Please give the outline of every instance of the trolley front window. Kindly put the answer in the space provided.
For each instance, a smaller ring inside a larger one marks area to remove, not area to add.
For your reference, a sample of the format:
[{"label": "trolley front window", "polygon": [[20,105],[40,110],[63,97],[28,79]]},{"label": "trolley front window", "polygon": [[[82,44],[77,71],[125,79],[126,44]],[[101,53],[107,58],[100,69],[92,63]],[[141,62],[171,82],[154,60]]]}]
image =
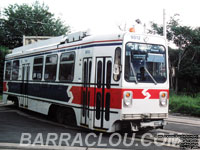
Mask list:
[{"label": "trolley front window", "polygon": [[159,83],[163,83],[165,82],[167,78],[166,63],[166,51],[164,47],[160,45],[150,44],[146,44],[130,42],[126,44],[126,49],[125,68],[125,80],[129,82],[144,83],[155,83],[155,84]]}]

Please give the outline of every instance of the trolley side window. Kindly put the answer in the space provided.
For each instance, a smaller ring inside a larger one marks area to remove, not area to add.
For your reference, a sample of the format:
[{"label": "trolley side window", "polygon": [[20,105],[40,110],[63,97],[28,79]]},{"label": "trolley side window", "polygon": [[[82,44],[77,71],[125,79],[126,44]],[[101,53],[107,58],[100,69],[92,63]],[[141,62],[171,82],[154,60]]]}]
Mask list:
[{"label": "trolley side window", "polygon": [[5,80],[10,80],[11,74],[11,62],[7,62],[6,65],[5,78]]},{"label": "trolley side window", "polygon": [[59,76],[59,80],[64,81],[73,81],[74,77],[74,71],[75,57],[75,53],[73,52],[66,52],[68,53],[64,53],[61,55],[60,62],[60,69]]},{"label": "trolley side window", "polygon": [[18,80],[19,74],[19,60],[14,60],[16,61],[13,61],[12,75],[12,80]]},{"label": "trolley side window", "polygon": [[38,57],[40,58],[34,58],[33,71],[33,80],[41,80],[42,79],[43,65],[43,57]]},{"label": "trolley side window", "polygon": [[121,70],[121,48],[119,47],[117,47],[115,51],[114,67],[114,71],[113,69],[114,74],[113,77],[115,81],[119,81],[120,80]]},{"label": "trolley side window", "polygon": [[45,72],[44,79],[47,80],[56,80],[57,65],[57,59],[58,59],[57,55],[50,55],[46,57]]}]

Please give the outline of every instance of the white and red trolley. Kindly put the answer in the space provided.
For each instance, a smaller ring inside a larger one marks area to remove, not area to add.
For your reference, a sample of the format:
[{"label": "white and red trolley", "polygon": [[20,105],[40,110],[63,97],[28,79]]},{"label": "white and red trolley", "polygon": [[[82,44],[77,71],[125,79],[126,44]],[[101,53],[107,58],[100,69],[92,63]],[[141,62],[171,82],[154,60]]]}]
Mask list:
[{"label": "white and red trolley", "polygon": [[143,34],[138,34],[129,32],[125,33],[105,35],[90,35],[85,32],[77,32],[66,36],[62,36],[13,49],[12,53],[7,55],[5,61],[3,99],[5,104],[8,100],[12,100],[20,107],[41,113],[46,115],[50,114],[56,116],[60,122],[66,121],[75,123],[79,126],[82,126],[94,130],[99,130],[109,132],[113,132],[128,126],[135,131],[141,128],[146,128],[150,127],[154,128],[165,126],[165,120],[168,116],[169,85],[168,66],[168,52],[165,37]]}]

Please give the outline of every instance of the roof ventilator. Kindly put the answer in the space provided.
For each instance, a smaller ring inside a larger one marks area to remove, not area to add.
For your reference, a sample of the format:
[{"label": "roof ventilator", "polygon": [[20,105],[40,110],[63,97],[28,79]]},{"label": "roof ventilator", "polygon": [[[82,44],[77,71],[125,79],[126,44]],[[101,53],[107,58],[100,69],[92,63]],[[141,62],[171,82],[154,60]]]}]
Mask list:
[{"label": "roof ventilator", "polygon": [[89,30],[87,31],[82,31],[69,34],[65,37],[64,38],[62,42],[66,41],[64,42],[69,43],[79,41],[88,36],[90,36],[90,34]]}]

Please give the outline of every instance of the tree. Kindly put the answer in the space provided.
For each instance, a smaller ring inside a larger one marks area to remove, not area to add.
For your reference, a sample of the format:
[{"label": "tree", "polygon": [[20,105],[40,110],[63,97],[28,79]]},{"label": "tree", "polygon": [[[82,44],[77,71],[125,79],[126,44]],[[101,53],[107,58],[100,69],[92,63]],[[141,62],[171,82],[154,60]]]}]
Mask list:
[{"label": "tree", "polygon": [[3,88],[2,84],[3,86],[3,77],[4,65],[4,61],[5,55],[9,53],[8,48],[3,46],[0,46],[0,94],[2,94]]},{"label": "tree", "polygon": [[1,19],[0,26],[0,39],[1,37],[0,45],[3,45],[7,47],[12,48],[18,47],[22,45],[22,41],[23,35],[30,36],[58,36],[63,35],[70,31],[70,30],[69,26],[64,25],[64,21],[63,23],[58,17],[58,19],[54,18],[54,13],[53,15],[50,11],[49,13],[49,7],[44,4],[41,4],[37,1],[30,6],[26,4],[18,5],[19,4],[10,5],[6,8],[4,9],[4,13],[5,19]]},{"label": "tree", "polygon": [[[178,50],[174,50],[169,53],[171,58],[174,58],[172,59],[171,60],[172,64],[176,67],[176,85],[175,89],[177,94],[179,90],[179,84],[183,84],[185,83],[186,85],[182,86],[182,90],[187,88],[187,91],[193,94],[197,92],[199,87],[200,86],[196,86],[199,80],[200,83],[200,32],[200,28],[193,28],[186,26],[184,26],[180,25],[179,20],[177,17],[179,15],[174,15],[176,16],[171,17],[170,21],[167,24],[167,39],[173,41],[179,49]],[[151,33],[155,32],[158,34],[162,34],[163,28],[163,27],[155,23],[152,23],[152,28]],[[185,82],[183,83],[179,83],[180,79]]]}]

